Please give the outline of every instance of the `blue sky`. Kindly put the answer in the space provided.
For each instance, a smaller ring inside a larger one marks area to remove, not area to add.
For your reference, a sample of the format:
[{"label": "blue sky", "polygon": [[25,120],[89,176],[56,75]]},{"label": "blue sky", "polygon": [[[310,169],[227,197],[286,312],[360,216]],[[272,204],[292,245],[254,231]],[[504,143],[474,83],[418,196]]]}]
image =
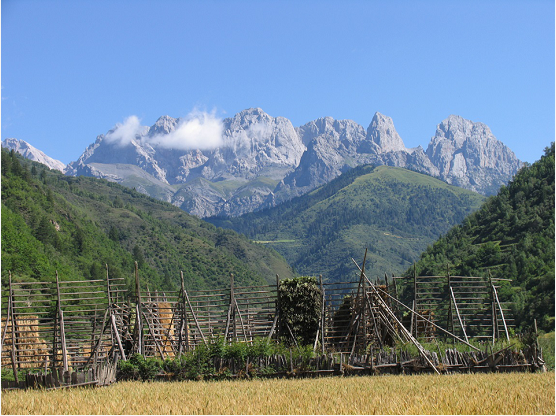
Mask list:
[{"label": "blue sky", "polygon": [[323,116],[354,120],[367,129],[376,110],[391,117],[407,147],[427,146],[436,129],[436,125],[451,114],[487,124],[497,138],[510,147],[522,161],[535,162],[555,137],[555,59],[554,0],[380,1],[238,1],[2,0],[1,31],[2,139],[9,137],[22,139],[65,163],[76,160],[93,140],[130,116],[138,116],[142,125],[151,126],[159,116],[184,117],[194,110],[213,112],[223,119],[249,107],[260,107],[270,115],[288,117],[296,127]]}]

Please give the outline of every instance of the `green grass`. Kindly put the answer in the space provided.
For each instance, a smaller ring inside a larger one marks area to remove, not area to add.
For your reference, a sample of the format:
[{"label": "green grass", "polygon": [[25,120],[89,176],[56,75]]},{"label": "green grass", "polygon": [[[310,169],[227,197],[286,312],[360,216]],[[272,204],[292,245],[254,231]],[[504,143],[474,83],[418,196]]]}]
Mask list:
[{"label": "green grass", "polygon": [[543,355],[547,368],[548,369],[554,371],[555,367],[555,333],[553,330],[552,332],[540,335],[538,339],[540,347],[543,349]]}]

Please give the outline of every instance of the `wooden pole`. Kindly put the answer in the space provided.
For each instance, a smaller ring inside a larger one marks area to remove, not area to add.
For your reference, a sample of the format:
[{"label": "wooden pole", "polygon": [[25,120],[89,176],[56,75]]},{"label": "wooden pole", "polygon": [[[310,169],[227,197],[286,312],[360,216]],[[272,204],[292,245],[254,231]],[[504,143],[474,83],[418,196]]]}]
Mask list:
[{"label": "wooden pole", "polygon": [[[16,321],[13,309],[11,314],[12,328],[12,339],[11,358],[14,377],[16,383],[20,382],[19,381],[18,374],[18,367],[16,363],[17,340],[16,339]],[[13,300],[14,292],[13,294],[11,271],[9,274],[9,282],[10,304],[14,305],[13,304]]]},{"label": "wooden pole", "polygon": [[[438,374],[440,373],[434,364],[430,360],[427,356],[425,350],[417,340],[411,334],[403,325],[397,318],[390,308],[388,307],[377,292],[377,299],[379,303],[382,307],[384,312],[388,314],[390,318],[394,320],[398,325],[401,330],[405,333],[412,343],[416,346],[419,351],[421,355],[433,370]],[[372,290],[376,292],[377,290],[374,284],[369,280],[369,283]],[[353,258],[352,260],[361,271],[361,268],[357,264]]]},{"label": "wooden pole", "polygon": [[181,354],[183,350],[183,333],[185,330],[185,337],[186,351],[189,351],[189,338],[187,316],[186,311],[185,288],[184,280],[183,271],[180,271],[181,285],[181,290],[180,294],[181,300],[182,315],[180,318],[179,333],[178,331],[179,336],[178,345],[179,343],[178,350],[178,354]]},{"label": "wooden pole", "polygon": [[67,349],[65,335],[65,330],[63,312],[61,306],[61,299],[58,273],[56,270],[56,277],[57,299],[57,307],[59,316],[60,330],[60,336],[62,351],[63,367],[64,371],[68,371],[68,364]]},{"label": "wooden pole", "polygon": [[138,269],[138,264],[136,260],[134,264],[135,268],[135,277],[136,299],[136,304],[137,312],[136,321],[136,325],[138,329],[138,350],[139,354],[144,354],[143,328],[142,321],[142,304],[140,288],[139,274]]},{"label": "wooden pole", "polygon": [[234,297],[234,301],[233,301],[239,317],[240,318],[240,322],[243,334],[244,334],[244,339],[246,343],[248,341],[247,336],[247,332],[245,327],[244,324],[241,313],[239,309],[239,307],[235,298]]},{"label": "wooden pole", "polygon": [[279,276],[280,275],[276,274],[276,287],[277,295],[276,300],[275,315],[275,319],[277,323],[276,329],[277,335],[277,339],[279,339],[282,334],[282,329],[281,324],[282,326],[281,317],[281,304],[280,293],[279,280]]},{"label": "wooden pole", "polygon": [[319,278],[322,297],[321,318],[321,345],[322,353],[324,356],[325,350],[325,343],[324,345],[325,337],[325,302],[326,302],[324,289],[322,275],[320,275]]},{"label": "wooden pole", "polygon": [[469,342],[466,332],[466,330],[461,318],[459,311],[453,291],[452,287],[450,286],[451,299],[453,303],[455,311],[456,311],[460,326],[461,327],[466,341]]},{"label": "wooden pole", "polygon": [[111,315],[111,319],[112,327],[114,332],[118,347],[119,347],[120,353],[123,360],[126,360],[126,356],[123,347],[119,334],[116,323],[115,317],[112,313]]},{"label": "wooden pole", "polygon": [[[414,262],[414,268],[413,266],[414,271],[413,276],[414,280],[413,285],[414,283],[414,291],[413,310],[417,312],[417,278],[416,269],[416,265]],[[415,329],[413,329],[413,325],[412,326],[411,330],[412,334],[416,337],[418,337],[418,333],[417,332],[418,328],[417,319],[414,317],[415,313],[412,313],[412,325],[413,323],[415,325]]]},{"label": "wooden pole", "polygon": [[144,310],[140,312],[142,313],[148,328],[150,334],[158,350],[162,360],[166,359],[159,343],[155,333],[146,315]]},{"label": "wooden pole", "polygon": [[233,331],[232,340],[238,341],[237,340],[237,332],[236,317],[235,308],[233,308],[233,305],[235,301],[234,286],[234,277],[232,273],[230,273],[230,283],[231,281],[230,290],[230,305],[232,309],[231,308],[232,327]]},{"label": "wooden pole", "polygon": [[470,344],[464,340],[458,337],[452,333],[443,328],[439,326],[422,315],[418,313],[411,308],[407,306],[397,299],[384,292],[382,292],[386,295],[391,299],[411,312],[422,319],[423,319],[435,327],[454,338],[459,341],[476,350],[477,351],[481,351],[480,349]]},{"label": "wooden pole", "polygon": [[[108,310],[111,317],[113,314],[113,306],[112,302],[111,291],[109,275],[109,270],[107,262],[105,265],[106,271],[107,294],[108,298]],[[114,331],[116,331],[116,327],[115,327],[110,331],[111,337],[111,344],[114,345],[115,343],[115,338]]]},{"label": "wooden pole", "polygon": [[496,315],[495,302],[493,289],[494,287],[492,283],[492,277],[489,269],[488,276],[488,277],[490,288],[491,301],[492,329],[492,344],[494,345],[496,338],[496,332],[497,319]]},{"label": "wooden pole", "polygon": [[497,306],[498,306],[501,316],[504,327],[505,333],[508,342],[510,340],[509,335],[509,334],[506,323],[501,305],[499,301],[499,300],[496,289],[494,285],[492,285],[493,294],[494,294]]},{"label": "wooden pole", "polygon": [[193,317],[198,330],[206,346],[207,344],[207,342],[201,328],[196,316],[196,315],[193,309],[186,290],[184,290],[185,298],[186,296],[187,303],[190,309],[191,313]]},{"label": "wooden pole", "polygon": [[91,354],[85,364],[84,367],[86,367],[96,352],[100,344],[105,331],[108,326],[108,322],[107,319],[109,311],[108,308],[105,312],[103,320],[102,329],[102,330],[96,343]]}]

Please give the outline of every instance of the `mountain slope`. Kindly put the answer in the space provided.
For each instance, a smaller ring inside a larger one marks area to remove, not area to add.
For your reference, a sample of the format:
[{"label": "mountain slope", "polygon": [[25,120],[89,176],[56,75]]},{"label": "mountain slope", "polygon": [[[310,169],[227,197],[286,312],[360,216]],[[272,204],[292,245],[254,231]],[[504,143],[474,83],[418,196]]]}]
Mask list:
[{"label": "mountain slope", "polygon": [[515,302],[514,316],[518,325],[532,327],[534,319],[538,319],[538,325],[546,331],[554,329],[554,295],[555,273],[554,258],[555,252],[554,237],[555,196],[554,179],[554,142],[550,148],[545,149],[545,155],[531,166],[524,167],[506,187],[502,187],[498,194],[487,201],[479,210],[465,219],[462,224],[452,229],[424,252],[416,265],[418,275],[435,275],[445,272],[446,264],[450,264],[450,270],[453,275],[468,275],[487,276],[489,271],[493,276],[512,279],[512,285],[502,288],[501,298]]},{"label": "mountain slope", "polygon": [[351,278],[354,272],[351,256],[358,259],[363,255],[365,247],[369,247],[368,266],[369,274],[400,273],[410,265],[428,245],[478,207],[485,198],[481,195],[452,186],[432,177],[404,169],[384,166],[363,166],[352,169],[325,185],[307,194],[272,208],[234,218],[207,218],[211,223],[243,233],[253,239],[270,245],[280,252],[300,274],[322,275],[329,281],[339,281]]},{"label": "mountain slope", "polygon": [[27,159],[38,162],[47,166],[51,169],[57,170],[61,172],[65,172],[66,166],[63,162],[52,158],[48,156],[43,152],[41,150],[37,149],[25,141],[12,138],[7,138],[1,142],[3,147],[9,150],[13,150],[17,152]]},{"label": "mountain slope", "polygon": [[274,280],[276,272],[283,277],[292,277],[291,269],[277,253],[263,246],[250,243],[246,238],[228,230],[219,230],[171,205],[154,199],[114,183],[93,178],[65,176],[42,165],[25,161],[15,153],[2,149],[2,283],[6,284],[9,270],[16,279],[52,280],[57,269],[62,278],[80,279],[105,278],[104,264],[108,263],[111,275],[125,277],[131,285],[135,260],[139,263],[141,280],[152,289],[171,290],[179,288],[180,270],[184,272],[187,289],[228,287],[230,272],[234,274],[239,285],[260,284]]},{"label": "mountain slope", "polygon": [[[67,174],[93,176],[117,182],[173,204],[199,217],[222,215],[235,216],[273,206],[315,189],[354,167],[369,164],[402,167],[439,178],[447,182],[486,195],[493,194],[517,172],[521,164],[512,151],[496,139],[488,127],[456,116],[450,116],[440,124],[426,151],[420,146],[413,149],[406,148],[391,118],[377,112],[366,130],[352,120],[336,120],[330,117],[319,118],[295,129],[285,117],[272,117],[259,108],[250,108],[222,121],[206,115],[194,119],[177,119],[167,116],[160,117],[152,127],[140,126],[138,119],[130,120],[97,137],[76,162],[68,164]],[[129,166],[140,168],[146,174],[140,175]]]}]

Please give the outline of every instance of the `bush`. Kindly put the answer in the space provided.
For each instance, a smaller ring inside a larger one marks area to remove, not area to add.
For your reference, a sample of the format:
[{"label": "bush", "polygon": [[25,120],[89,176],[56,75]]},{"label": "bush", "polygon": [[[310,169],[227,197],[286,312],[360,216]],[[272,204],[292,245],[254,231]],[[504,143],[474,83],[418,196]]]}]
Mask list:
[{"label": "bush", "polygon": [[160,359],[152,357],[147,359],[140,354],[133,354],[128,361],[118,361],[118,378],[122,380],[141,380],[145,381],[154,379],[161,371],[163,367],[163,363]]},{"label": "bush", "polygon": [[290,345],[293,341],[289,333],[288,326],[291,331],[294,338],[298,339],[302,345],[312,345],[315,339],[316,333],[319,327],[322,305],[322,293],[315,277],[299,277],[297,278],[280,280],[278,291],[280,305],[281,319],[280,325],[282,333],[282,339]]}]

